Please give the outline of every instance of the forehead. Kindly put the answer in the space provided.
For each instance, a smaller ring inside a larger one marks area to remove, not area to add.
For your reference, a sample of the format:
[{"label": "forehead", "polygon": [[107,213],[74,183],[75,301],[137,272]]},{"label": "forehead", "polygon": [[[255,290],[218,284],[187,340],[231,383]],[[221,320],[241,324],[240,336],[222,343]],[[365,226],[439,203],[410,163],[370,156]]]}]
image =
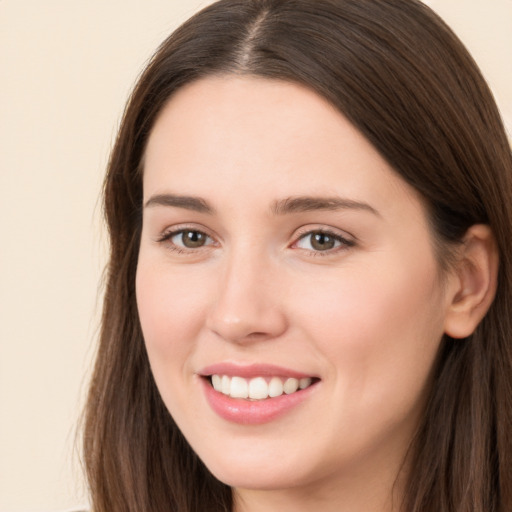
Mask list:
[{"label": "forehead", "polygon": [[154,126],[147,145],[144,166],[144,195],[146,200],[150,195],[169,191],[232,202],[235,197],[245,197],[244,205],[252,198],[274,200],[293,195],[337,195],[374,202],[378,209],[396,204],[397,194],[404,200],[418,201],[417,194],[399,177],[366,139],[330,103],[314,92],[298,84],[252,77],[223,76],[202,79],[179,89],[162,111]]},{"label": "forehead", "polygon": [[[147,160],[165,146],[171,144],[174,158],[185,159],[190,162],[208,152],[214,157],[217,148],[222,148],[223,152],[230,151],[230,160],[237,152],[240,159],[251,151],[251,162],[258,153],[267,160],[270,154],[280,164],[292,160],[289,156],[305,158],[311,153],[317,158],[319,150],[324,150],[330,147],[344,153],[346,159],[351,157],[356,139],[365,146],[366,151],[373,149],[366,141],[331,104],[311,90],[294,83],[251,77],[228,76],[211,77],[194,82],[178,90],[164,108],[153,127],[146,154]],[[199,153],[190,154],[187,150],[193,144]],[[300,144],[301,151],[297,153]],[[224,165],[229,163],[227,158]]]}]

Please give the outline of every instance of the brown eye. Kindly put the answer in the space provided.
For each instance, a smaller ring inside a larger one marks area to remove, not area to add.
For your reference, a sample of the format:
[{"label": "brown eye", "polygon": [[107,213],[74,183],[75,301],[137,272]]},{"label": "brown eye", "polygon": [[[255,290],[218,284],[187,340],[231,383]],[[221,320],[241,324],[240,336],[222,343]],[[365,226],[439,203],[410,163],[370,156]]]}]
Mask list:
[{"label": "brown eye", "polygon": [[307,250],[311,252],[327,252],[337,248],[350,247],[354,245],[354,243],[337,234],[326,231],[312,231],[305,234],[296,242],[296,247]]},{"label": "brown eye", "polygon": [[171,238],[171,242],[177,246],[189,249],[193,249],[200,248],[210,243],[211,243],[211,238],[204,233],[194,230],[183,230],[174,234]]},{"label": "brown eye", "polygon": [[312,248],[315,250],[322,251],[331,249],[335,247],[336,240],[331,236],[327,234],[323,233],[314,233],[310,236],[311,238],[310,243]]}]

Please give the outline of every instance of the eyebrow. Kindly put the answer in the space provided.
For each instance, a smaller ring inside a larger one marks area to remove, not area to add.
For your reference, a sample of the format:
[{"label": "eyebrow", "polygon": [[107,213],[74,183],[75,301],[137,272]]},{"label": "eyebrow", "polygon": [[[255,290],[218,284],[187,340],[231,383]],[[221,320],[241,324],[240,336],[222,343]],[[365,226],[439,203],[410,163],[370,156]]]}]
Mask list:
[{"label": "eyebrow", "polygon": [[[375,215],[380,217],[380,213],[368,203],[353,200],[336,196],[330,197],[300,196],[296,196],[275,201],[271,207],[271,212],[275,215],[284,215],[288,214],[322,210],[327,211],[335,211],[349,209],[367,211]],[[171,194],[155,194],[143,206],[148,207],[160,206],[181,208],[202,213],[210,214],[214,214],[215,210],[207,201],[202,198],[193,196],[186,196]]]},{"label": "eyebrow", "polygon": [[212,214],[215,212],[214,208],[207,203],[204,199],[192,196],[184,196],[172,194],[158,194],[151,196],[144,206],[145,208],[150,207],[157,206],[176,207],[208,214]]},{"label": "eyebrow", "polygon": [[277,215],[281,215],[300,212],[304,212],[320,210],[333,211],[351,209],[367,211],[377,216],[381,216],[377,210],[367,203],[353,200],[336,196],[330,197],[298,196],[288,198],[274,202],[272,206],[272,212]]}]

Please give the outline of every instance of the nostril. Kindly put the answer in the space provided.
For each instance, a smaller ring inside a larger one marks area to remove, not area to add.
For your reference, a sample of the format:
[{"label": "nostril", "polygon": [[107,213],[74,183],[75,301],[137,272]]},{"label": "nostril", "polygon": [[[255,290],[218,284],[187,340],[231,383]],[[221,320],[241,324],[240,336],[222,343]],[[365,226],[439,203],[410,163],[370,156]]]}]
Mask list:
[{"label": "nostril", "polygon": [[246,336],[247,339],[250,340],[256,340],[264,338],[269,336],[270,335],[264,332],[253,332]]}]

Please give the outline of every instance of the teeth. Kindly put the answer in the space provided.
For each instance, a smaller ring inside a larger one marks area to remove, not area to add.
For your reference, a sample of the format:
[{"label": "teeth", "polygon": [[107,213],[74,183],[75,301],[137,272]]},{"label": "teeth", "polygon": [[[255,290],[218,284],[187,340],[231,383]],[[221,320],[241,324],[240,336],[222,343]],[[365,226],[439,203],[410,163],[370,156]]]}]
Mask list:
[{"label": "teeth", "polygon": [[229,395],[230,393],[230,389],[231,379],[227,376],[222,376],[221,383],[221,389],[220,391],[224,394]]},{"label": "teeth", "polygon": [[295,392],[299,387],[299,382],[297,379],[293,378],[288,378],[285,382],[283,388],[285,393],[287,394],[291,394]]},{"label": "teeth", "polygon": [[238,377],[232,377],[231,380],[230,392],[230,396],[234,398],[248,398],[248,384],[245,378]]},{"label": "teeth", "polygon": [[221,392],[222,390],[222,378],[218,375],[212,375],[212,384],[215,390]]},{"label": "teeth", "polygon": [[286,394],[291,394],[299,390],[303,390],[312,384],[312,379],[308,377],[299,379],[293,378],[282,379],[278,377],[272,377],[269,381],[263,377],[256,377],[251,379],[247,379],[236,376],[230,377],[226,375],[211,375],[211,381],[212,385],[215,390],[225,395],[235,398],[259,400],[276,397]]},{"label": "teeth", "polygon": [[271,397],[275,397],[279,396],[283,394],[283,384],[281,380],[277,377],[273,377],[270,382],[269,385],[268,395]]},{"label": "teeth", "polygon": [[266,382],[262,377],[257,377],[259,378],[254,378],[250,380],[249,385],[249,390],[248,394],[250,399],[264,399],[268,397],[268,386]]},{"label": "teeth", "polygon": [[312,382],[312,379],[308,377],[306,378],[301,378],[299,382],[299,387],[300,389],[304,389],[310,386]]}]

